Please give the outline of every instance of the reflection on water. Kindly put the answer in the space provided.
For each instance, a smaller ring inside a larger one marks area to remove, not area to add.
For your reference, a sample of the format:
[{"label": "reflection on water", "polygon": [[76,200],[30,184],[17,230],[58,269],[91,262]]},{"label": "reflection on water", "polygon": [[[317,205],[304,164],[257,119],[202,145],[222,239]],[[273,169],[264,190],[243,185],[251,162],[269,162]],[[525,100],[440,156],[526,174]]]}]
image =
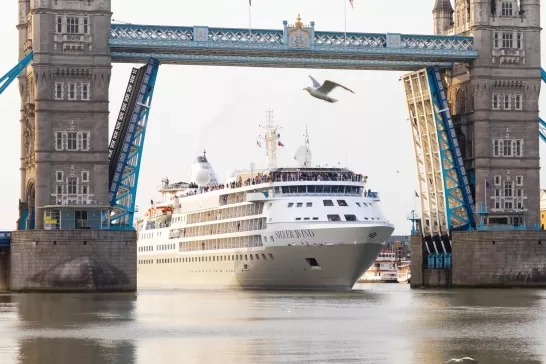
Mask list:
[{"label": "reflection on water", "polygon": [[442,363],[453,357],[472,356],[480,363],[540,363],[546,360],[546,290],[449,290],[444,291],[410,290],[408,285],[392,284],[358,285],[359,290],[351,293],[312,293],[209,291],[142,291],[137,294],[38,294],[0,295],[0,363],[42,364],[75,363],[236,363],[319,363],[324,362],[349,363]]}]

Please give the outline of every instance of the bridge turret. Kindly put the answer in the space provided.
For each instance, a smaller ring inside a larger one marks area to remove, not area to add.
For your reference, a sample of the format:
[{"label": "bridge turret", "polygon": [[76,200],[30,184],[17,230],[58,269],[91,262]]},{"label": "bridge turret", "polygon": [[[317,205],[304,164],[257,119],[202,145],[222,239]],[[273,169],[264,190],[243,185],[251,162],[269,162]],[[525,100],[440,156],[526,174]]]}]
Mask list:
[{"label": "bridge turret", "polygon": [[108,180],[108,92],[111,68],[110,49],[108,45],[111,14],[111,0],[67,1],[19,1],[19,23],[26,19],[26,40],[20,25],[20,52],[34,51],[33,65],[27,69],[26,80],[21,80],[21,97],[24,108],[22,136],[22,202],[27,203],[29,211],[20,214],[30,216],[26,229],[71,229],[99,225],[101,212],[107,208]]},{"label": "bridge turret", "polygon": [[447,34],[453,23],[453,9],[450,0],[436,0],[432,13],[433,13],[434,25],[434,34],[439,35]]}]

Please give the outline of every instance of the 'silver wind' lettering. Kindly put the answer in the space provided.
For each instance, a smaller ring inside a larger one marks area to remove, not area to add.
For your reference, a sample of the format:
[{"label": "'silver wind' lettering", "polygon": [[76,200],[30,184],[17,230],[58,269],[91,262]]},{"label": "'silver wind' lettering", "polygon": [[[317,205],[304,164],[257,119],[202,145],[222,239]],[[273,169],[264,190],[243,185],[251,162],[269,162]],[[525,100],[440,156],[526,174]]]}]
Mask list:
[{"label": "'silver wind' lettering", "polygon": [[309,238],[313,238],[315,235],[313,231],[309,229],[302,229],[298,230],[286,230],[274,232],[277,239],[290,239]]}]

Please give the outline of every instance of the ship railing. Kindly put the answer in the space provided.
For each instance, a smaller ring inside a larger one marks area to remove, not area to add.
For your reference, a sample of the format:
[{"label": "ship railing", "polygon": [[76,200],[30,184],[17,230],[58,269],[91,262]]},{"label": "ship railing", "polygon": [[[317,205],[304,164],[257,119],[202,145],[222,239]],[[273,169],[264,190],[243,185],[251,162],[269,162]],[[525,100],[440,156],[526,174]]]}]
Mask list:
[{"label": "ship railing", "polygon": [[[229,234],[243,232],[262,230],[265,224],[258,224],[252,224],[248,226],[240,226],[239,228],[235,227],[223,228],[219,229],[214,227],[217,225],[209,226],[205,225],[206,229],[212,227],[212,232],[204,231],[197,231],[195,232],[186,230],[186,232],[184,235],[184,228],[174,230],[169,233],[169,239],[185,238],[200,237],[204,236],[213,235]],[[193,227],[193,229],[200,228],[198,227]]]}]

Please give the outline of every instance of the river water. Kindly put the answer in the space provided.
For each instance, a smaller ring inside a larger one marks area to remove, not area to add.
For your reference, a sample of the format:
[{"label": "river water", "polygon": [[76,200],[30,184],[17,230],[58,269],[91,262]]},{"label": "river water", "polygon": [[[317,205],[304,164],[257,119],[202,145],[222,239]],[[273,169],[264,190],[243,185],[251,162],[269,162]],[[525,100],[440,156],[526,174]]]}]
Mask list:
[{"label": "river water", "polygon": [[407,284],[369,284],[355,286],[355,291],[347,293],[254,292],[232,291],[140,291],[135,294],[0,294],[0,363],[80,364],[113,363],[159,364],[164,363],[405,363],[433,364],[442,363],[451,358],[469,356],[481,363],[546,363],[546,290],[411,290]]}]

